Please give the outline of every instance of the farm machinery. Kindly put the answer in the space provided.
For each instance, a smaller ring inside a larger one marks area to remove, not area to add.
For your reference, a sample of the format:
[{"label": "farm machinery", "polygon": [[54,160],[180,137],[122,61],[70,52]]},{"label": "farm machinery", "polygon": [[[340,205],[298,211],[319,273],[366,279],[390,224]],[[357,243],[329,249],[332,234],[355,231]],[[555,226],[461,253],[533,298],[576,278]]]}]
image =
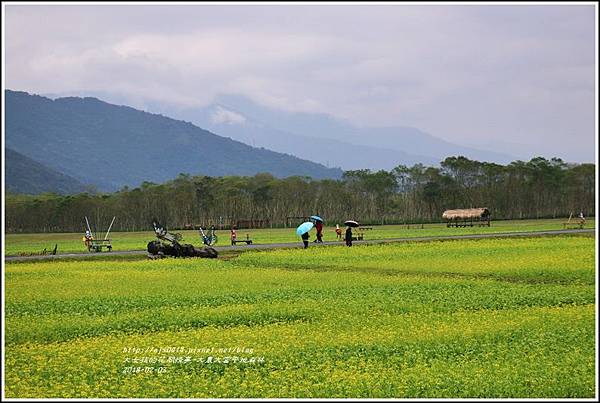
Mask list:
[{"label": "farm machinery", "polygon": [[157,239],[148,243],[147,248],[150,258],[162,258],[167,256],[180,257],[192,257],[215,258],[218,256],[217,250],[211,247],[197,248],[190,244],[182,244],[183,236],[179,233],[171,233],[155,219],[153,222],[153,226]]},{"label": "farm machinery", "polygon": [[111,241],[108,237],[109,234],[116,217],[113,218],[109,227],[106,234],[103,239],[99,239],[93,235],[87,216],[85,216],[86,227],[87,227],[85,234],[82,240],[88,251],[89,252],[101,252],[103,248],[106,248],[109,252],[112,251],[112,245]]}]

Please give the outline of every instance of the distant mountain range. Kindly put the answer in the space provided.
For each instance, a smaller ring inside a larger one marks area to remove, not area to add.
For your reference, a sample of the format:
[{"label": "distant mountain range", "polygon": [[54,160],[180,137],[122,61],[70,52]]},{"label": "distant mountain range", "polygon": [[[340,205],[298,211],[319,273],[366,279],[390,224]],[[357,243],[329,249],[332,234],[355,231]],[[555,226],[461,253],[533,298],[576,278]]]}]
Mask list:
[{"label": "distant mountain range", "polygon": [[5,164],[6,190],[14,193],[37,194],[51,192],[61,194],[70,194],[83,192],[87,190],[86,186],[76,179],[37,162],[11,149],[7,148],[5,151]]},{"label": "distant mountain range", "polygon": [[41,185],[23,185],[37,177],[31,173],[45,170],[47,175],[60,175],[74,187],[55,187],[55,191],[71,189],[75,191],[80,184],[92,185],[103,191],[114,191],[126,186],[139,186],[143,181],[162,182],[175,178],[180,173],[215,176],[234,175],[253,175],[259,172],[269,172],[278,177],[299,175],[316,178],[341,178],[341,170],[266,149],[253,147],[231,139],[222,137],[189,123],[137,110],[130,107],[113,105],[94,98],[65,97],[53,100],[45,97],[15,91],[5,90],[5,138],[7,150],[12,150],[7,161],[6,180],[16,192],[37,192]]},{"label": "distant mountain range", "polygon": [[121,94],[95,92],[94,95],[118,104],[131,104],[135,102],[139,107],[150,112],[163,114],[175,118],[185,120],[218,134],[255,146],[263,147],[276,151],[290,154],[329,166],[339,167],[345,170],[354,169],[391,169],[400,164],[409,165],[420,163],[427,165],[436,165],[449,156],[462,155],[472,159],[504,164],[519,159],[513,155],[459,145],[441,139],[415,128],[407,127],[359,127],[325,114],[292,112],[262,106],[242,96],[234,95],[224,95],[217,97],[214,103],[205,107],[185,108],[159,101],[133,99]]}]

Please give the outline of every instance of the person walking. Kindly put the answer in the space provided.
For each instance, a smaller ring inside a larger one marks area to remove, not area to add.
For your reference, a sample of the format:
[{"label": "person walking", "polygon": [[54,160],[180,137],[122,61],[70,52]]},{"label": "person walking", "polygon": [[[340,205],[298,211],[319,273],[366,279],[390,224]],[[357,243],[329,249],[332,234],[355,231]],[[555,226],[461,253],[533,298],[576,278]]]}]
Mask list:
[{"label": "person walking", "polygon": [[352,245],[352,231],[350,226],[348,226],[345,233],[345,238],[346,246],[351,247]]},{"label": "person walking", "polygon": [[315,224],[316,232],[316,238],[314,242],[322,243],[323,242],[322,239],[323,223],[320,221],[316,221],[316,226]]},{"label": "person walking", "polygon": [[302,234],[301,237],[303,241],[304,247],[304,249],[308,248],[309,242],[309,234],[310,233],[306,232]]}]

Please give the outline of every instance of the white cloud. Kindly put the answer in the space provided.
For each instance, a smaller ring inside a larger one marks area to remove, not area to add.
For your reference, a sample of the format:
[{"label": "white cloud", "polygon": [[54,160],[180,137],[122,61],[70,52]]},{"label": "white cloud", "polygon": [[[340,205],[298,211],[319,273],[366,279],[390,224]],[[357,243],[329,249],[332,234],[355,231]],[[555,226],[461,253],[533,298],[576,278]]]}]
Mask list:
[{"label": "white cloud", "polygon": [[210,119],[213,124],[219,124],[240,125],[246,123],[246,118],[242,115],[232,111],[226,109],[218,105],[212,112]]}]

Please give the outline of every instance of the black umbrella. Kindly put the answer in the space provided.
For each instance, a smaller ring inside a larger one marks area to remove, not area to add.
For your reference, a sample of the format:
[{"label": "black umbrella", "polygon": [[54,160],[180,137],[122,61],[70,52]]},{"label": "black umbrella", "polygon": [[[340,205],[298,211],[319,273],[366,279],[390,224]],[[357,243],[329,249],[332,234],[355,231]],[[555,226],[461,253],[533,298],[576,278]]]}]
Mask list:
[{"label": "black umbrella", "polygon": [[359,227],[359,223],[353,220],[348,220],[344,222],[345,225],[351,227]]}]

